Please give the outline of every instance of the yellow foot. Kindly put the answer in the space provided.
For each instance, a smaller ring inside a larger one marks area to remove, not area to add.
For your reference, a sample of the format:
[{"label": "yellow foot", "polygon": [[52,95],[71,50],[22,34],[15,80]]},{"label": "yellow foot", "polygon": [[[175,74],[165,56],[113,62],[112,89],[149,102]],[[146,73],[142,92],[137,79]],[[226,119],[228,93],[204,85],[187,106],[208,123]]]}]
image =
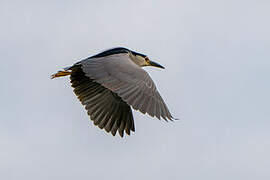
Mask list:
[{"label": "yellow foot", "polygon": [[53,79],[57,77],[59,77],[66,76],[71,74],[71,71],[58,71],[58,72],[52,75],[51,74],[51,79]]}]

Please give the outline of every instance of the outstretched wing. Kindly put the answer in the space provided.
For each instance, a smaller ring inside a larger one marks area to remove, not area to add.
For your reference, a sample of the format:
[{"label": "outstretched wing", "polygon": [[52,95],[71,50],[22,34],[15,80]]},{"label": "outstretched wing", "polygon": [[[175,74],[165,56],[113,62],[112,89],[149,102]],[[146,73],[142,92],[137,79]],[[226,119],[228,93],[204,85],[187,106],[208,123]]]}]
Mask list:
[{"label": "outstretched wing", "polygon": [[86,76],[110,90],[118,95],[124,101],[128,104],[132,106],[136,110],[140,110],[143,114],[147,113],[153,117],[155,116],[160,119],[160,117],[167,121],[167,119],[172,120],[172,116],[169,111],[165,103],[159,93],[153,81],[147,72],[133,62],[130,58],[128,53],[124,54],[117,54],[99,58],[94,58],[86,59],[76,64],[81,65],[82,69]]},{"label": "outstretched wing", "polygon": [[116,94],[112,92],[98,83],[93,81],[91,78],[85,76],[85,74],[82,70],[80,66],[73,66],[70,78],[74,92],[78,98],[85,107],[90,118],[99,128],[104,129],[109,132],[114,136],[118,130],[121,137],[123,137],[125,131],[129,136],[131,131],[135,131],[134,121],[131,109],[129,105],[125,102]]}]

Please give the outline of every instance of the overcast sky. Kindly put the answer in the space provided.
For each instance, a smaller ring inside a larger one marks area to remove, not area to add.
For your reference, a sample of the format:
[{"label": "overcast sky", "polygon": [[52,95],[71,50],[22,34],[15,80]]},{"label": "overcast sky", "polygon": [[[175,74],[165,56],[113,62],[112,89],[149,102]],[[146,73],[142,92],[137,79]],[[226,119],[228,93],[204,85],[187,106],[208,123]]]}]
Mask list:
[{"label": "overcast sky", "polygon": [[[123,0],[107,1],[103,0],[73,1],[21,1],[0,0],[0,56],[1,64],[0,69],[1,83],[0,94],[1,98],[0,105],[0,179],[11,180],[88,179],[112,180],[116,179],[195,180],[201,179],[210,180],[252,180],[256,179],[265,180],[270,179],[270,94],[270,10],[270,0],[178,0],[172,1],[143,0],[129,1]],[[150,74],[173,115],[181,120],[173,123],[167,123],[133,111],[137,131],[126,138],[114,137],[93,125],[84,109],[73,93],[68,77],[51,80],[49,76],[64,67],[71,65],[79,60],[115,46],[123,46],[147,55],[153,60],[165,66],[165,70],[149,67],[145,68]]]}]

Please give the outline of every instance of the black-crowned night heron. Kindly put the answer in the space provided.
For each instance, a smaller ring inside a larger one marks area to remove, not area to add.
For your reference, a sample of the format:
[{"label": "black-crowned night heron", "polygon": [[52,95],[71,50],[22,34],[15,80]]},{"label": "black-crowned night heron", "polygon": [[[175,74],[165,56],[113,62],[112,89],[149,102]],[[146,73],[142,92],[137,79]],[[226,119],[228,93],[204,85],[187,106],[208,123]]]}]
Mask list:
[{"label": "black-crowned night heron", "polygon": [[135,131],[135,127],[131,107],[136,110],[138,110],[145,114],[146,113],[153,117],[162,118],[165,120],[174,120],[166,105],[159,93],[153,81],[146,71],[140,68],[144,66],[153,66],[161,68],[165,68],[164,67],[150,60],[146,55],[135,52],[125,48],[120,47],[108,50],[88,58],[76,63],[70,67],[64,68],[64,70],[52,75],[53,78],[70,75],[71,83],[78,98],[85,107],[90,118],[99,128],[104,129],[109,132],[114,136],[117,130],[122,138],[124,134],[124,130],[129,136],[131,131]]}]

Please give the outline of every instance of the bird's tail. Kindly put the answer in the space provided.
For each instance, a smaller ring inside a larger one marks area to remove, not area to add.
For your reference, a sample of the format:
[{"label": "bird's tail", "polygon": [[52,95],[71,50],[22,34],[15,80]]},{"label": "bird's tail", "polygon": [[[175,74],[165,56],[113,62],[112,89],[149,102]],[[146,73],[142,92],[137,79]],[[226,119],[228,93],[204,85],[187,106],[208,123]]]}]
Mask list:
[{"label": "bird's tail", "polygon": [[71,71],[67,70],[62,70],[64,71],[59,71],[56,73],[52,75],[51,74],[51,79],[55,79],[54,78],[66,76],[71,74]]}]

